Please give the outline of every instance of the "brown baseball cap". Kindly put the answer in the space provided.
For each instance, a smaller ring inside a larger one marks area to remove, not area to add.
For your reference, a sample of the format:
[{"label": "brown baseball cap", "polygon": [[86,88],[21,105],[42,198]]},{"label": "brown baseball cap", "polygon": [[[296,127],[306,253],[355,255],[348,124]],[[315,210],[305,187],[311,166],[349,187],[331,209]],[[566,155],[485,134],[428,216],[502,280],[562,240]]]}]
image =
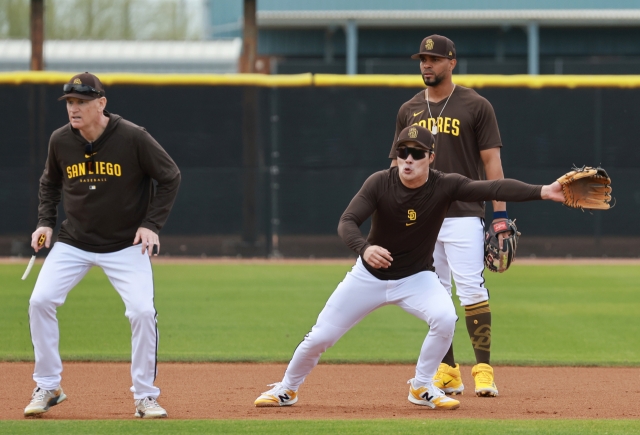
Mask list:
[{"label": "brown baseball cap", "polygon": [[402,144],[409,142],[413,142],[415,144],[414,148],[429,151],[433,151],[435,148],[435,141],[431,132],[427,129],[418,125],[412,125],[405,128],[401,131],[395,144],[396,149]]},{"label": "brown baseball cap", "polygon": [[421,55],[428,55],[448,58],[449,59],[456,59],[456,51],[455,44],[449,39],[440,35],[434,34],[423,39],[422,43],[421,43],[419,52],[411,56],[412,59],[419,59]]},{"label": "brown baseball cap", "polygon": [[95,75],[94,75],[87,72],[79,74],[72,77],[69,82],[64,85],[63,88],[64,95],[57,100],[61,100],[72,97],[87,100],[93,100],[105,96],[105,92],[101,82]]}]

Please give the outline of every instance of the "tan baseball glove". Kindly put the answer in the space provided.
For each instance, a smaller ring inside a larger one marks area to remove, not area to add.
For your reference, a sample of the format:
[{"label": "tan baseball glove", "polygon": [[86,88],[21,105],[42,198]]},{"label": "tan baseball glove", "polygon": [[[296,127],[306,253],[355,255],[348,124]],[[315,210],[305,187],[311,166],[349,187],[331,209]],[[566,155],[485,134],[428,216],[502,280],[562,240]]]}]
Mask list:
[{"label": "tan baseball glove", "polygon": [[564,205],[572,208],[587,209],[605,210],[612,207],[611,200],[611,180],[605,170],[600,167],[595,168],[583,166],[582,168],[576,168],[562,176],[556,180],[562,185],[563,193],[565,198]]}]

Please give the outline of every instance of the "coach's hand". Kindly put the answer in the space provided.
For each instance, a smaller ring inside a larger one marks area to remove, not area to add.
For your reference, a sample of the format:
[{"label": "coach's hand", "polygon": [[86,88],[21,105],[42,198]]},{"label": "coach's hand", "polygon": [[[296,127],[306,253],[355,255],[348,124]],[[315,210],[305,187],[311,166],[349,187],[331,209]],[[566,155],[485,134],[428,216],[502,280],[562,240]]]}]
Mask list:
[{"label": "coach's hand", "polygon": [[393,260],[391,256],[389,251],[377,245],[373,245],[368,247],[365,251],[363,255],[364,260],[372,267],[376,269],[383,268],[388,268]]},{"label": "coach's hand", "polygon": [[[140,243],[142,244],[142,255],[146,250],[149,256],[153,255],[157,256],[160,251],[160,247],[159,238],[158,234],[149,229],[140,227],[137,231],[135,237],[133,245]],[[157,248],[155,251],[153,250],[154,244]]]},{"label": "coach's hand", "polygon": [[[53,229],[49,227],[38,227],[36,231],[32,233],[31,246],[36,253],[44,247],[50,248],[51,239],[52,237]],[[45,239],[44,246],[38,246],[38,240],[43,233],[45,235]]]}]

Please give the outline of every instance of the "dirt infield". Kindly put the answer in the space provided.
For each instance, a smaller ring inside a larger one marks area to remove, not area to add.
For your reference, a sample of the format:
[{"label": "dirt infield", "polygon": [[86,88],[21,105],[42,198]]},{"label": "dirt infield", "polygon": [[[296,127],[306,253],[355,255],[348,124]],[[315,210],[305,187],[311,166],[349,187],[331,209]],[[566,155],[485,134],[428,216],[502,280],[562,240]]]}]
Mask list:
[{"label": "dirt infield", "polygon": [[[463,367],[463,379],[468,392],[460,397],[461,407],[453,411],[434,411],[408,403],[406,381],[413,376],[414,366],[407,365],[318,365],[301,388],[299,401],[295,406],[283,408],[254,408],[253,401],[260,393],[268,389],[266,384],[280,380],[285,368],[284,364],[194,364],[160,363],[157,384],[162,390],[160,401],[172,419],[303,419],[452,418],[528,419],[593,418],[628,419],[640,418],[640,368],[508,367],[496,367],[496,381],[501,395],[496,398],[477,398],[472,393],[473,383],[469,367]],[[44,415],[43,419],[132,419],[134,410],[130,392],[129,364],[124,363],[65,363],[63,387],[69,399]],[[4,386],[0,399],[0,419],[23,419],[22,409],[27,405],[33,385],[31,378],[33,363],[0,363],[0,385]]]}]

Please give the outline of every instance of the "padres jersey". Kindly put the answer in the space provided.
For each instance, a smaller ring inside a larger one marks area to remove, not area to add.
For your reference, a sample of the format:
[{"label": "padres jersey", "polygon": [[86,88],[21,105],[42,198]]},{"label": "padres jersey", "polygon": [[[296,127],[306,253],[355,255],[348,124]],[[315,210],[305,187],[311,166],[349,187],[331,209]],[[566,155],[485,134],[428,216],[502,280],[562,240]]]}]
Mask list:
[{"label": "padres jersey", "polygon": [[[173,160],[145,129],[123,119],[119,116],[105,111],[105,116],[109,117],[108,125],[100,137],[92,143],[92,155],[86,154],[86,140],[69,124],[55,131],[51,136],[45,169],[40,180],[40,199],[38,227],[45,226],[54,228],[57,220],[57,206],[63,192],[63,204],[67,219],[62,223],[58,240],[82,250],[97,253],[115,252],[131,246],[138,228],[143,227],[158,233],[166,221],[175,200],[180,182],[180,171]],[[158,181],[154,194],[153,180]]]},{"label": "padres jersey", "polygon": [[[455,201],[477,202],[494,199],[504,201],[522,201],[541,200],[541,186],[530,185],[517,180],[509,179],[486,181],[474,181],[457,174],[447,174],[431,169],[426,183],[419,188],[411,189],[403,185],[399,177],[398,168],[394,167],[387,170],[377,172],[368,178],[360,190],[352,200],[340,219],[338,232],[347,246],[361,256],[370,245],[381,246],[390,252],[393,259],[390,267],[386,269],[374,269],[363,260],[363,263],[369,272],[378,279],[391,280],[401,279],[422,271],[429,270],[433,271],[433,253],[437,237],[450,205]],[[373,224],[366,240],[361,233],[359,227],[371,215]]]},{"label": "padres jersey", "polygon": [[[480,155],[480,151],[502,146],[497,121],[491,104],[472,89],[457,85],[448,102],[446,98],[436,103],[430,102],[427,106],[426,93],[423,89],[411,99],[402,105],[397,116],[394,143],[402,129],[410,125],[420,125],[430,130],[434,123],[438,123],[438,133],[435,137],[435,159],[432,165],[434,169],[447,173],[457,173],[473,180],[485,180],[486,176]],[[458,202],[451,205],[446,217],[484,217],[484,202],[464,203]],[[392,148],[388,158],[396,159],[395,147]]]}]

